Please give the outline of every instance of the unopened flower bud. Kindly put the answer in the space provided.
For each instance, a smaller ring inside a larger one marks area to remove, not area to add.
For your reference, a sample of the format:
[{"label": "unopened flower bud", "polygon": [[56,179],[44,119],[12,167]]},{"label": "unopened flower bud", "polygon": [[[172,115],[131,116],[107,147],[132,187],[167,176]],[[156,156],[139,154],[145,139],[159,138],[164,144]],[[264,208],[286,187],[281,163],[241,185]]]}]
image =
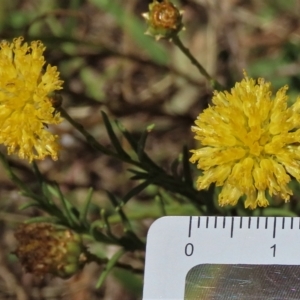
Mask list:
[{"label": "unopened flower bud", "polygon": [[67,278],[73,275],[82,268],[86,260],[84,249],[80,235],[71,230],[64,227],[48,223],[33,223],[29,224],[21,224],[14,234],[19,244],[18,248],[14,252],[19,259],[26,272],[34,273],[36,275],[43,276],[48,273],[49,273],[62,278]]},{"label": "unopened flower bud", "polygon": [[172,3],[169,0],[165,0],[161,3],[156,0],[149,5],[149,12],[142,14],[142,15],[147,21],[149,27],[145,33],[154,37],[158,40],[161,38],[167,38],[172,39],[172,37],[178,34],[184,27],[182,23],[182,17],[183,11],[181,11]]}]

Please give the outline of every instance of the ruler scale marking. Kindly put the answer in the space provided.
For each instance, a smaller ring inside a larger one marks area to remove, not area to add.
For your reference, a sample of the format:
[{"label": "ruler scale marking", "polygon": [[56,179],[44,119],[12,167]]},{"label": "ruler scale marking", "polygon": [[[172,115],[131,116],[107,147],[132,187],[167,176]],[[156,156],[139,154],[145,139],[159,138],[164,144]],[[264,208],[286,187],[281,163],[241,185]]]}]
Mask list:
[{"label": "ruler scale marking", "polygon": [[285,266],[300,266],[300,217],[215,217],[202,216],[200,217],[164,217],[154,222],[151,226],[148,233],[147,244],[143,300],[166,299],[184,299],[186,277],[190,270],[207,265],[233,266],[246,265],[251,266],[266,265],[276,268],[280,265]]},{"label": "ruler scale marking", "polygon": [[233,238],[234,222],[234,217],[232,217],[231,222],[231,230],[230,237]]},{"label": "ruler scale marking", "polygon": [[188,237],[191,237],[192,221],[192,217],[189,217],[189,224]]},{"label": "ruler scale marking", "polygon": [[274,217],[273,230],[273,238],[275,238],[276,232],[276,217]]}]

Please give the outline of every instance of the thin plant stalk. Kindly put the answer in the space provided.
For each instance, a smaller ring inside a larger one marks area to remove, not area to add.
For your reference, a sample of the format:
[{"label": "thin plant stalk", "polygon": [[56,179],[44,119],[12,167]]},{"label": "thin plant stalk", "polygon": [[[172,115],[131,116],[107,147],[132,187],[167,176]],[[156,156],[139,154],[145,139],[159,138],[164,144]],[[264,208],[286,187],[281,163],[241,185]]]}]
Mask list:
[{"label": "thin plant stalk", "polygon": [[194,56],[193,56],[188,48],[184,46],[178,35],[175,35],[172,39],[173,44],[177,46],[182,52],[185,56],[189,58],[191,62],[198,70],[209,82],[211,85],[213,89],[219,90],[223,90],[224,88],[216,79],[212,78],[209,74],[205,69]]}]

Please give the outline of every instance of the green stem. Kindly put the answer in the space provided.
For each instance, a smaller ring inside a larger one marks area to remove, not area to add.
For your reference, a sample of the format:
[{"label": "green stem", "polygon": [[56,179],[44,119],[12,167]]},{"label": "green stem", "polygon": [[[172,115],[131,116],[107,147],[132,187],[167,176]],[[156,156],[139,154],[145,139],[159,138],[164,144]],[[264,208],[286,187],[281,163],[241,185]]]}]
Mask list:
[{"label": "green stem", "polygon": [[126,251],[123,249],[121,249],[113,255],[111,259],[102,259],[93,254],[86,251],[87,262],[95,262],[100,264],[101,265],[105,264],[106,265],[100,276],[96,285],[96,288],[100,288],[104,281],[108,275],[112,270],[114,267],[118,267],[135,272],[136,273],[143,274],[143,270],[134,268],[129,265],[117,262],[120,258],[120,257],[124,255]]},{"label": "green stem", "polygon": [[[95,262],[101,266],[102,265],[106,265],[111,261],[107,258],[101,258],[94,254],[89,252],[86,249],[85,253],[84,253],[87,259],[86,261],[87,263],[91,262]],[[118,262],[119,261],[113,260],[115,261],[111,262],[111,266],[121,268],[125,270],[127,270],[137,274],[143,274],[145,270],[141,269],[135,268],[130,265]],[[122,249],[117,255],[116,258],[118,259],[125,253]]]},{"label": "green stem", "polygon": [[211,77],[205,69],[191,53],[189,49],[185,47],[179,38],[178,35],[174,35],[176,36],[172,37],[172,42],[189,58],[191,62],[199,71],[210,83],[213,89],[222,90],[225,88],[216,80]]},{"label": "green stem", "polygon": [[25,183],[23,182],[13,173],[8,161],[7,160],[5,156],[1,151],[0,153],[0,160],[2,163],[8,176],[20,189],[21,190],[25,192],[29,195],[33,194],[31,192],[31,191]]},{"label": "green stem", "polygon": [[[156,205],[142,207],[139,206],[135,207],[131,210],[126,212],[126,215],[129,220],[134,221],[149,219],[155,219],[159,218],[163,216],[163,214],[160,207]],[[165,211],[165,215],[178,216],[194,216],[205,215],[204,211],[199,214],[199,210],[196,210],[194,205],[189,203],[188,204],[184,203],[174,203],[176,204],[171,203],[164,206]],[[108,220],[111,225],[116,224],[121,222],[121,217],[117,214],[113,214],[108,217]]]}]

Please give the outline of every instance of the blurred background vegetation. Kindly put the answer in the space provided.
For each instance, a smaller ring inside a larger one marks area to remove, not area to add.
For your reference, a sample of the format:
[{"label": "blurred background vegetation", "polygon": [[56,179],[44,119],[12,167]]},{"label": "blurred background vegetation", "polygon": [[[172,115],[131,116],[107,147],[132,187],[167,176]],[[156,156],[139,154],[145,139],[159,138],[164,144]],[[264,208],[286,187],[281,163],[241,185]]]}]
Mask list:
[{"label": "blurred background vegetation", "polygon": [[[45,57],[48,63],[57,66],[64,81],[63,106],[74,119],[80,123],[100,142],[110,148],[110,143],[101,114],[104,110],[111,119],[117,119],[138,138],[150,124],[156,124],[146,143],[147,154],[160,166],[170,173],[184,146],[193,149],[196,145],[190,128],[197,116],[210,102],[212,91],[209,85],[178,49],[167,41],[157,41],[143,34],[147,27],[140,14],[148,10],[149,0],[46,0],[3,0],[0,7],[0,38],[9,40],[22,35],[27,41],[39,39],[47,46]],[[225,86],[229,88],[242,78],[243,68],[251,77],[263,77],[272,82],[274,91],[288,83],[290,102],[296,99],[300,89],[300,2],[296,0],[228,0],[224,1],[202,0],[173,1],[184,10],[183,20],[186,30],[179,34],[185,44],[209,72]],[[134,275],[128,271],[115,270],[100,289],[94,288],[102,268],[94,264],[87,265],[82,272],[68,280],[48,278],[41,280],[23,273],[17,260],[11,253],[17,245],[12,233],[18,223],[44,213],[34,208],[20,212],[17,208],[28,200],[20,195],[16,187],[8,178],[2,166],[0,166],[0,236],[0,299],[141,299],[142,289],[142,276]],[[99,206],[107,211],[115,233],[119,230],[118,219],[105,191],[109,191],[121,198],[137,184],[130,180],[129,165],[94,151],[80,134],[66,121],[53,129],[61,138],[62,149],[58,161],[54,162],[49,159],[38,162],[39,169],[49,181],[57,181],[66,197],[76,206],[84,200],[89,188],[93,186],[94,192],[89,218],[94,221],[99,217]],[[145,237],[148,229],[153,220],[163,215],[195,215],[200,214],[192,205],[182,204],[181,199],[167,193],[161,188],[151,185],[127,203],[124,209],[139,236]],[[242,204],[234,207],[216,208],[216,215],[247,215],[300,216],[300,189],[298,184],[292,181],[294,195],[289,204],[275,198],[269,208],[245,211]],[[14,157],[9,157],[10,164],[27,185],[34,185],[36,178],[29,164]],[[144,256],[143,252],[127,254],[122,260],[136,267],[141,267],[141,261],[135,258]],[[115,246],[93,245],[109,256],[115,251]],[[161,209],[157,194],[161,194],[166,205]],[[130,147],[124,139],[123,147],[130,152]],[[194,180],[199,171],[193,169]],[[1,148],[5,154],[7,149]]]}]

